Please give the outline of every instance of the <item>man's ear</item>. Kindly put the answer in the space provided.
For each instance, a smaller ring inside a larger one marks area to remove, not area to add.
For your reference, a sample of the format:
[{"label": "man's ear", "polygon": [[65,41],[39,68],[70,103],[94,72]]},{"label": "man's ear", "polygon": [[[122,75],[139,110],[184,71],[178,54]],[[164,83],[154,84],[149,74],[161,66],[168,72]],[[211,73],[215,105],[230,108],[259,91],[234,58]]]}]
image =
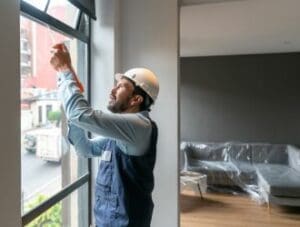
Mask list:
[{"label": "man's ear", "polygon": [[136,95],[134,96],[133,96],[131,100],[131,104],[132,106],[139,105],[143,102],[144,98],[140,95]]}]

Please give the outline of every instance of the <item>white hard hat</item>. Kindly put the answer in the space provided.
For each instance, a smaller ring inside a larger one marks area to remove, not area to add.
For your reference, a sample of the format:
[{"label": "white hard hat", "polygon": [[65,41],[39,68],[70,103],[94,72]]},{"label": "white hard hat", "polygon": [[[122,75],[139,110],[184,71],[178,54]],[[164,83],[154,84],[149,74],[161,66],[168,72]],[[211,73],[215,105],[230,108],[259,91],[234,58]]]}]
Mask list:
[{"label": "white hard hat", "polygon": [[133,68],[123,73],[125,74],[120,73],[116,74],[115,79],[118,80],[122,77],[126,77],[134,82],[136,86],[138,86],[143,90],[152,98],[152,99],[154,103],[157,98],[159,90],[159,84],[156,76],[153,72],[148,69],[144,68]]}]

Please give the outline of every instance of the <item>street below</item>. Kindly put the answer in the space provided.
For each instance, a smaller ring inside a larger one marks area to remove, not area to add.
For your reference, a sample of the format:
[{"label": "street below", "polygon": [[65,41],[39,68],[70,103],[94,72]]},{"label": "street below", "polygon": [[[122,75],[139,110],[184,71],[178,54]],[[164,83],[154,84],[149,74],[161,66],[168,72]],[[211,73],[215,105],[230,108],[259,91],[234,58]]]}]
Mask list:
[{"label": "street below", "polygon": [[43,194],[53,194],[59,190],[60,190],[61,174],[61,164],[57,163],[49,162],[43,160],[39,158],[33,153],[28,152],[23,150],[21,153],[22,181],[22,186],[23,198],[25,203],[32,198],[38,194],[42,193]]}]

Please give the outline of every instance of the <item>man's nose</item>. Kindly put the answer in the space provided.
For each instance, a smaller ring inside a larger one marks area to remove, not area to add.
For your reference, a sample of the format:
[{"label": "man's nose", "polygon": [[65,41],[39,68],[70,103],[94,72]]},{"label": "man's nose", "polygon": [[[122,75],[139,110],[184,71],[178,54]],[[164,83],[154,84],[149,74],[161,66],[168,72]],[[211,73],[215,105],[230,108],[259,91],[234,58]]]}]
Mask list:
[{"label": "man's nose", "polygon": [[116,88],[118,87],[114,86],[111,90],[111,94],[115,94],[116,92]]}]

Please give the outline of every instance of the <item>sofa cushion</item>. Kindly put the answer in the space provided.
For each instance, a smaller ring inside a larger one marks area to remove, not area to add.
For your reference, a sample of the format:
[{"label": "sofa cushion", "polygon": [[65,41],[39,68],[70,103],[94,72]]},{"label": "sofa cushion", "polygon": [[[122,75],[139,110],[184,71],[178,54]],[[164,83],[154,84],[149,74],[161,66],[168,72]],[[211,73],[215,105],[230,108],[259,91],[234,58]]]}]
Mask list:
[{"label": "sofa cushion", "polygon": [[296,171],[296,170],[285,165],[273,164],[256,164],[257,173],[258,177],[258,185],[264,188],[264,190],[274,196],[291,197],[300,197],[300,173]]},{"label": "sofa cushion", "polygon": [[225,161],[226,159],[226,155],[224,152],[224,144],[220,144],[208,143],[205,144],[201,143],[186,143],[184,150],[186,153],[187,159],[194,159],[212,161]]},{"label": "sofa cushion", "polygon": [[221,171],[236,172],[236,170],[232,164],[232,163],[227,162],[223,161],[210,161],[194,160],[190,160],[188,167],[194,167],[197,172],[201,172],[201,170],[217,171]]},{"label": "sofa cushion", "polygon": [[262,144],[256,143],[258,144],[251,144],[252,154],[252,163],[262,163],[279,164],[283,164],[287,165],[288,163],[288,156],[287,147],[286,145],[276,144]]},{"label": "sofa cushion", "polygon": [[204,161],[194,160],[194,162],[190,163],[187,169],[191,171],[203,173],[207,175],[207,184],[232,185],[237,185],[241,187],[247,184],[253,184],[257,183],[256,172],[252,165],[244,162],[240,162],[238,166],[233,163],[229,162],[215,161]]},{"label": "sofa cushion", "polygon": [[236,185],[234,181],[232,180],[230,176],[234,176],[237,174],[236,170],[232,164],[232,163],[225,162],[221,161],[199,161],[198,164],[194,165],[188,165],[187,170],[190,171],[199,172],[207,175],[207,184],[212,185],[216,185],[214,184],[221,185]]},{"label": "sofa cushion", "polygon": [[238,162],[251,162],[251,148],[249,144],[241,143],[226,143],[226,153],[228,156],[228,160],[232,161],[233,162],[237,161]]},{"label": "sofa cushion", "polygon": [[289,166],[295,169],[295,170],[300,172],[300,149],[290,145],[288,145],[289,164]]},{"label": "sofa cushion", "polygon": [[239,186],[248,185],[252,185],[257,184],[257,177],[256,170],[252,164],[245,162],[235,162],[234,164],[236,168],[238,171],[237,176],[234,178],[238,179],[236,180],[239,184]]}]

